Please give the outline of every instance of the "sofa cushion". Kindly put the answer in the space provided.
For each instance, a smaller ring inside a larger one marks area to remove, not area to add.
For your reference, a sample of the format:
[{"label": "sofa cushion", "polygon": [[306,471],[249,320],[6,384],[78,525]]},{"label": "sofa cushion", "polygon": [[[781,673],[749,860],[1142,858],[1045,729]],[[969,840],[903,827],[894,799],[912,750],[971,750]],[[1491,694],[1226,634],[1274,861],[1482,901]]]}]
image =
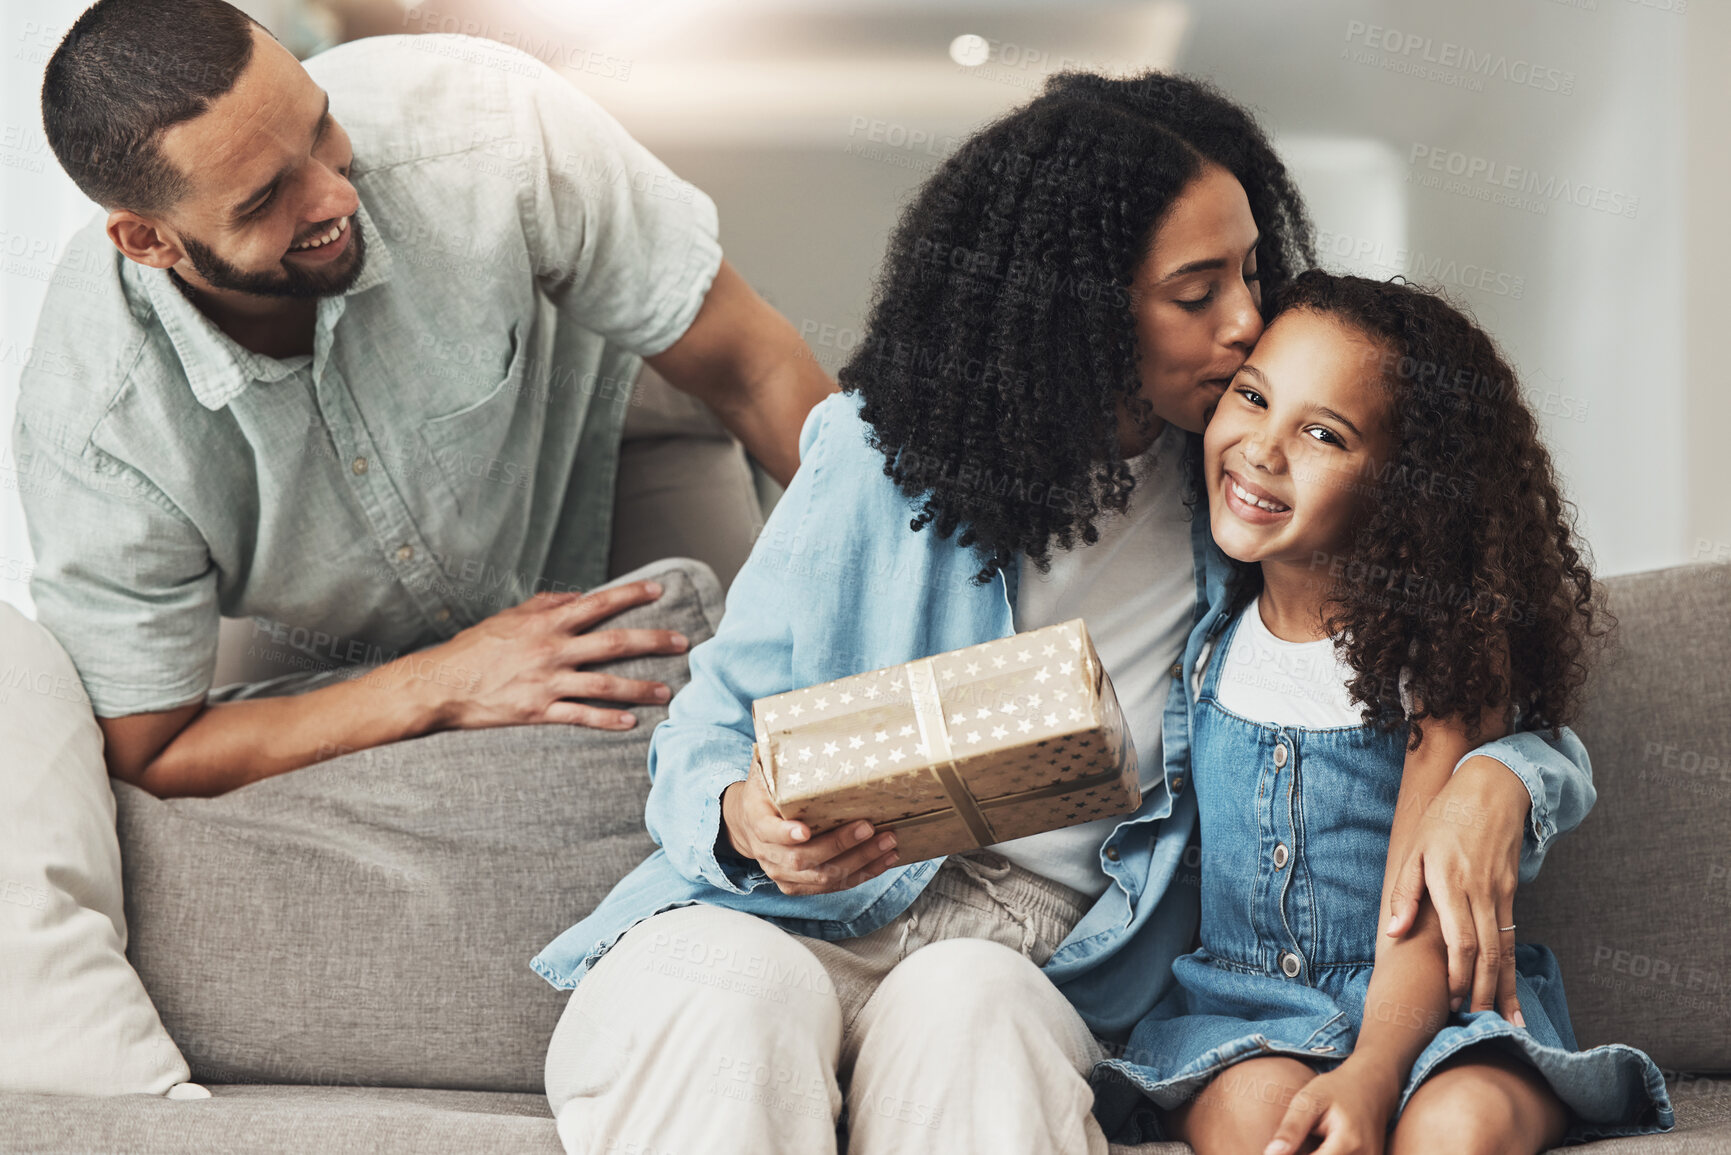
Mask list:
[{"label": "sofa cushion", "polygon": [[188,1079],[188,1070],[127,958],[120,849],[115,834],[115,804],[103,756],[103,739],[72,661],[48,630],[0,601],[0,845],[0,1089],[95,1095],[166,1092]]},{"label": "sofa cushion", "polygon": [[1667,1071],[1731,1071],[1731,565],[1684,567],[1607,579],[1608,603],[1620,624],[1590,683],[1576,729],[1591,756],[1598,801],[1578,831],[1557,840],[1537,880],[1517,893],[1518,937],[1548,945],[1558,956],[1577,1040],[1583,1047],[1619,1041],[1643,1049]]},{"label": "sofa cushion", "polygon": [[[212,1082],[341,1083],[540,1092],[545,1048],[567,995],[548,986],[527,964],[543,944],[586,913],[654,848],[643,826],[648,740],[666,708],[635,706],[639,724],[628,732],[548,725],[443,732],[337,757],[209,799],[160,800],[117,782],[131,959],[197,1077]],[[721,612],[721,591],[707,565],[684,558],[662,560],[616,579],[616,583],[654,576],[665,586],[660,600],[616,615],[601,626],[675,628],[696,644],[712,634]],[[688,680],[685,654],[624,659],[591,668],[666,682],[676,693]]]},{"label": "sofa cushion", "polygon": [[[512,1152],[521,1155],[561,1155],[561,1145],[544,1095],[333,1086],[213,1085],[213,1099],[185,1103],[139,1096],[71,1101],[52,1095],[0,1095],[0,1155],[78,1151],[122,1151],[137,1155],[190,1155],[213,1151],[244,1151],[252,1155],[302,1155],[306,1152],[366,1151],[369,1155],[437,1155],[441,1153]],[[1602,1141],[1566,1148],[1570,1155],[1721,1155],[1731,1149],[1731,1080],[1686,1080],[1670,1087],[1678,1122],[1670,1133]],[[1189,1145],[1174,1142],[1110,1147],[1110,1155],[1189,1155]]]}]

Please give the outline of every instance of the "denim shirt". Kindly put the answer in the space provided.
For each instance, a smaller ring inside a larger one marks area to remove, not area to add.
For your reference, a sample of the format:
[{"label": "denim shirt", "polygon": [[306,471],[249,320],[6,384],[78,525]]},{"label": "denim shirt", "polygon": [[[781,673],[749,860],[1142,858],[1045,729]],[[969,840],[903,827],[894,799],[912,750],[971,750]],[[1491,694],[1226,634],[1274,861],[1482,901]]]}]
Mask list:
[{"label": "denim shirt", "polygon": [[[907,524],[919,506],[884,475],[885,456],[870,444],[857,393],[829,396],[809,413],[800,435],[801,464],[728,592],[724,617],[714,636],[689,651],[690,677],[651,736],[646,826],[660,848],[615,886],[594,911],[545,947],[530,965],[556,988],[572,988],[623,932],[655,913],[699,901],[756,914],[791,932],[827,940],[862,936],[886,924],[908,907],[941,866],[942,858],[896,866],[851,889],[820,895],[787,896],[753,863],[716,852],[721,830],[720,795],[751,765],[753,699],[1012,635],[1017,572],[1012,568],[982,587],[968,580],[981,567],[972,549]],[[1173,959],[1189,950],[1200,919],[1196,860],[1197,806],[1187,785],[1191,695],[1173,692],[1163,715],[1164,775],[1104,841],[1099,852],[1110,885],[1041,968],[1101,1038],[1122,1039],[1168,988]],[[1520,878],[1533,878],[1552,837],[1577,825],[1595,800],[1588,757],[1580,742],[1566,729],[1557,739],[1523,732],[1479,748],[1517,773],[1532,795],[1531,818],[1523,843]],[[1194,670],[1203,644],[1224,612],[1229,562],[1212,542],[1205,515],[1191,525],[1197,577],[1195,623],[1174,678]]]}]

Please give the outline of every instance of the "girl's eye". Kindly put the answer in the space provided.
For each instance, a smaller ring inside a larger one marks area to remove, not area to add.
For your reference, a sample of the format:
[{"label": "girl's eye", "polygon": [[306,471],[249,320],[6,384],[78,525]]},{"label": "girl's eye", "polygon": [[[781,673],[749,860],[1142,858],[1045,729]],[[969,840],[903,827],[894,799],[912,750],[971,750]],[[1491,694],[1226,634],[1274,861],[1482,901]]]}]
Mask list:
[{"label": "girl's eye", "polygon": [[1236,391],[1242,396],[1251,404],[1261,408],[1266,408],[1266,401],[1254,390],[1247,387],[1241,387]]},{"label": "girl's eye", "polygon": [[1345,442],[1333,432],[1323,427],[1312,427],[1305,432],[1319,435],[1315,439],[1324,443],[1334,445],[1341,448],[1345,448]]},{"label": "girl's eye", "polygon": [[1182,308],[1192,312],[1200,312],[1210,304],[1214,298],[1214,291],[1212,287],[1203,297],[1189,300],[1179,299],[1174,301]]}]

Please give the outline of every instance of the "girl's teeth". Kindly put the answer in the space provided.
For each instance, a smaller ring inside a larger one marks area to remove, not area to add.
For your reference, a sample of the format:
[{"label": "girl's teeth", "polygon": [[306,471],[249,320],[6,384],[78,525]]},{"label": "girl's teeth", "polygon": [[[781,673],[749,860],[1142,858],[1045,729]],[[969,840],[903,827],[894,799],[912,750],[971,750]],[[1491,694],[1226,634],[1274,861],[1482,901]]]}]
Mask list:
[{"label": "girl's teeth", "polygon": [[1240,499],[1246,503],[1271,512],[1283,512],[1290,508],[1281,504],[1256,497],[1235,482],[1228,481],[1233,491]]}]

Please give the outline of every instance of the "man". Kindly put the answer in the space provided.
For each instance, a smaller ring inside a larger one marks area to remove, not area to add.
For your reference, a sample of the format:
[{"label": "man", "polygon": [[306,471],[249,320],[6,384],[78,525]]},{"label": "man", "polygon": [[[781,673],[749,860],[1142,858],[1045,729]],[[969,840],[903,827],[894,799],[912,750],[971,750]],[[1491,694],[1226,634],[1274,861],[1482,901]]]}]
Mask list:
[{"label": "man", "polygon": [[[324,750],[373,746],[440,728],[558,722],[623,730],[634,716],[574,700],[665,702],[667,686],[584,671],[599,660],[683,650],[687,640],[668,630],[593,630],[605,618],[660,595],[652,582],[580,597],[605,575],[620,427],[640,363],[706,404],[781,484],[792,478],[804,415],[834,388],[790,326],[720,258],[713,202],[674,175],[587,98],[524,53],[466,37],[383,37],[344,45],[301,65],[261,27],[221,0],[101,0],[74,24],[48,64],[42,96],[47,139],[72,179],[107,211],[80,239],[109,253],[97,277],[50,287],[36,345],[61,354],[24,373],[14,433],[37,566],[31,589],[41,618],[76,661],[106,738],[110,773],[160,795],[211,794],[316,761]],[[222,615],[318,631],[343,660],[402,654],[368,677],[286,697],[207,704]]]}]

